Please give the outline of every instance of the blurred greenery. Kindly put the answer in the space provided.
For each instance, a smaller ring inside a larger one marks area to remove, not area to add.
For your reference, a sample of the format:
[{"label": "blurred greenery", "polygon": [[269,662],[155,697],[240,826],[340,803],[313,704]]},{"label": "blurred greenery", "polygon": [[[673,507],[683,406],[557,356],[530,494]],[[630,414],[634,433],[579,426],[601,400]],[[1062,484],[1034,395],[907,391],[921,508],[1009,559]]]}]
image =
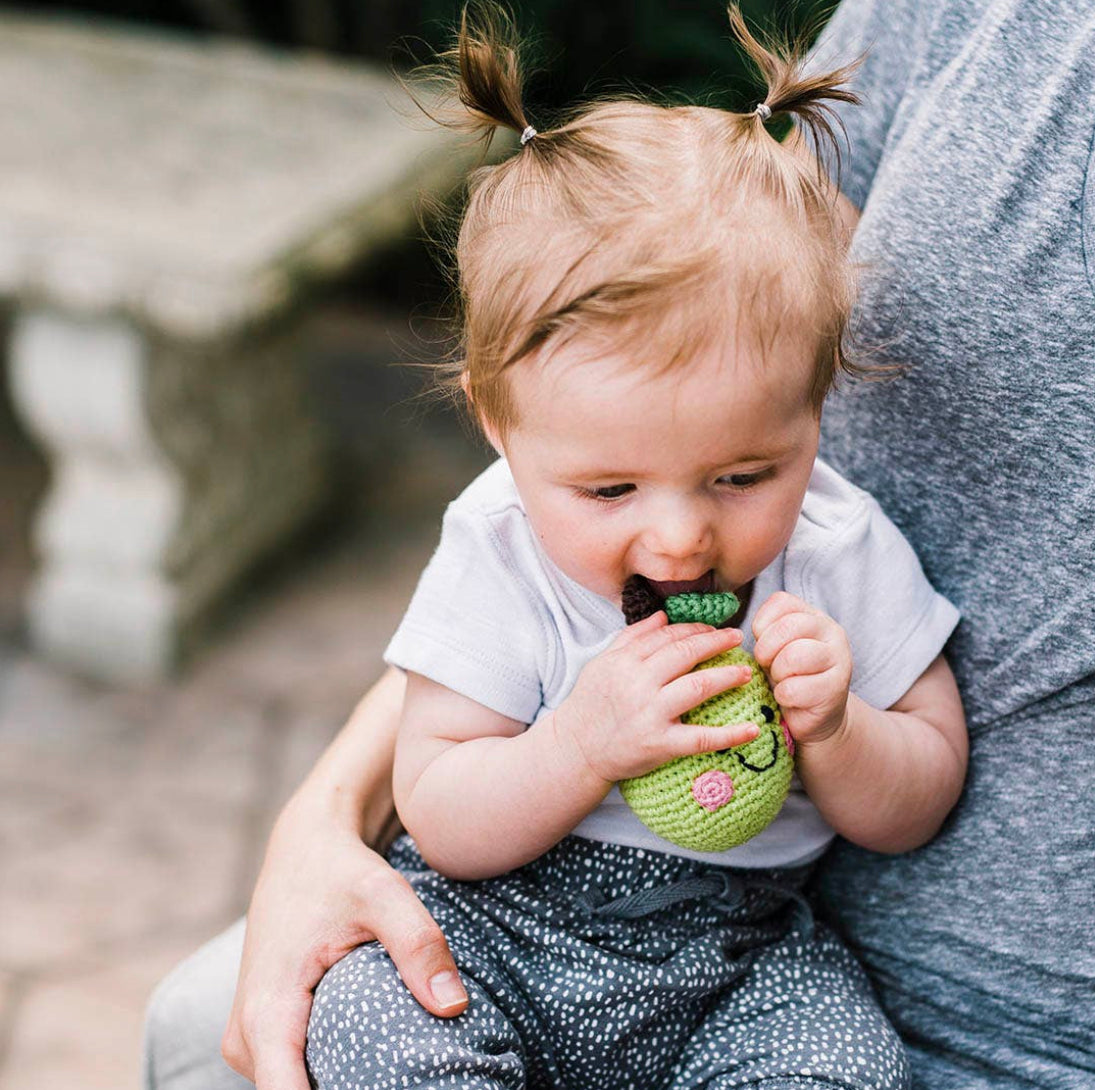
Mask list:
[{"label": "blurred greenery", "polygon": [[[588,94],[622,89],[655,90],[660,95],[740,109],[749,104],[757,89],[729,35],[725,4],[717,0],[675,0],[671,3],[634,0],[510,0],[520,28],[536,43],[531,54],[539,69],[528,82],[529,114],[563,107]],[[239,34],[281,46],[304,46],[405,65],[412,53],[421,59],[447,43],[462,0],[74,0],[36,0],[27,10],[68,10],[207,32]],[[793,38],[818,27],[836,0],[739,0],[750,24]]]},{"label": "blurred greenery", "polygon": [[[738,109],[754,98],[758,85],[730,37],[725,5],[707,0],[687,0],[669,4],[645,0],[602,0],[594,5],[580,0],[518,0],[512,5],[522,30],[527,30],[533,42],[531,53],[537,68],[529,82],[527,96],[532,113],[538,105],[551,110],[591,94],[629,89]],[[823,14],[833,7],[832,0],[740,0],[743,11],[752,27],[773,31],[784,39],[795,40],[820,26]],[[423,37],[433,46],[444,42],[459,5],[452,0],[423,0]]]}]

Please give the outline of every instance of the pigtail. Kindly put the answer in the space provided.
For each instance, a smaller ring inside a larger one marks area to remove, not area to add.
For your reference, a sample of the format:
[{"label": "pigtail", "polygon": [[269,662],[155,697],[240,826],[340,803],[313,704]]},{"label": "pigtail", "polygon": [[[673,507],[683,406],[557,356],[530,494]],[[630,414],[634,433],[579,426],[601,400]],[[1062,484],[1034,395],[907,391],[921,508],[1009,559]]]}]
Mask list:
[{"label": "pigtail", "polygon": [[519,38],[513,21],[506,10],[491,0],[476,0],[463,7],[454,47],[437,55],[436,63],[419,68],[415,74],[415,84],[430,90],[430,105],[424,105],[424,96],[411,91],[416,103],[432,120],[446,127],[468,133],[488,146],[497,128],[508,128],[523,136],[522,143],[527,142],[530,129],[523,107],[523,68]]},{"label": "pigtail", "polygon": [[836,133],[846,138],[843,122],[833,107],[833,103],[860,104],[859,96],[846,86],[861,62],[860,58],[832,71],[813,74],[806,72],[806,54],[802,47],[763,42],[750,32],[736,2],[727,8],[732,33],[764,80],[768,91],[760,105],[765,108],[741,116],[747,129],[763,131],[766,116],[788,115],[808,133],[820,166],[823,159],[831,162],[835,179],[839,183],[842,143]]},{"label": "pigtail", "polygon": [[[750,113],[732,115],[744,170],[761,189],[776,197],[786,209],[802,215],[820,255],[846,252],[848,235],[837,208],[842,152],[847,133],[834,103],[858,105],[861,98],[846,86],[863,60],[859,58],[839,68],[814,74],[807,70],[807,52],[802,42],[790,46],[778,41],[761,41],[749,31],[737,3],[731,3],[728,12],[732,33],[764,80],[767,88],[763,101]],[[836,272],[815,280],[814,289],[824,301],[821,311],[830,317],[819,329],[823,350],[814,377],[812,399],[818,409],[837,375],[864,378],[876,373],[871,367],[860,363],[849,353],[848,319],[855,295],[855,270],[846,262],[839,262]],[[767,133],[766,121],[781,115],[791,119],[796,131],[783,143]],[[809,156],[800,155],[797,144],[803,132],[814,155],[812,170]]]}]

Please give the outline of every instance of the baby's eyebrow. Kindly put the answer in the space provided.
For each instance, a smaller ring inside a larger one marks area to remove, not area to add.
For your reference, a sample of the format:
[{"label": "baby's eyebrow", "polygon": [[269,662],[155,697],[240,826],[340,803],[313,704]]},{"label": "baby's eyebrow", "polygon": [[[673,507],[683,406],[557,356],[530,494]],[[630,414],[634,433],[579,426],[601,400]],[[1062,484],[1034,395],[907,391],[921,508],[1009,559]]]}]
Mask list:
[{"label": "baby's eyebrow", "polygon": [[561,463],[557,461],[554,467],[554,472],[556,476],[569,479],[594,480],[609,480],[616,482],[639,479],[648,474],[636,468],[627,468],[619,466],[590,464],[589,465]]},{"label": "baby's eyebrow", "polygon": [[[652,474],[637,467],[629,468],[604,464],[578,465],[559,464],[557,461],[552,471],[559,480],[604,483],[641,482]],[[751,467],[737,471],[746,472],[753,468],[780,461],[788,454],[787,450],[778,446],[767,449],[741,453],[730,452],[707,463],[705,472],[725,474],[736,471],[737,467]]]}]

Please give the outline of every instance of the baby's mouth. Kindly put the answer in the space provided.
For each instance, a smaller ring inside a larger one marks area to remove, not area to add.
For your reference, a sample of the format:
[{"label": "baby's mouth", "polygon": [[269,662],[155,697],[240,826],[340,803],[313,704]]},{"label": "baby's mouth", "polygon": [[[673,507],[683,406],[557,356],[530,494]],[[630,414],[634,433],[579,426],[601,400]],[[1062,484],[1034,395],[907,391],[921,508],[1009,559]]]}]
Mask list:
[{"label": "baby's mouth", "polygon": [[715,591],[715,573],[713,569],[708,571],[698,578],[689,580],[656,581],[643,576],[639,576],[659,598],[664,599],[671,596],[689,593],[710,593]]},{"label": "baby's mouth", "polygon": [[630,576],[622,589],[621,606],[627,624],[634,624],[663,609],[667,597],[689,593],[711,593],[716,591],[716,572],[712,569],[695,579],[661,581],[651,580],[639,574]]}]

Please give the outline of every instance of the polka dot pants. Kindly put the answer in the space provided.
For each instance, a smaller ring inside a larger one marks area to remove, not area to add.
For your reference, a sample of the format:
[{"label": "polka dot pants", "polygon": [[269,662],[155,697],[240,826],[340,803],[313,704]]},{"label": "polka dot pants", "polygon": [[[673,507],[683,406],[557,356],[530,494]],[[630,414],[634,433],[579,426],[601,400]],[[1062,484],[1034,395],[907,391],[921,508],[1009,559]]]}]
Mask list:
[{"label": "polka dot pants", "polygon": [[735,1087],[907,1090],[910,1080],[902,1045],[882,1015],[861,969],[832,934],[810,920],[800,894],[808,871],[736,871],[653,851],[568,837],[538,860],[498,878],[468,883],[446,879],[427,867],[408,836],[397,840],[388,859],[405,874],[448,938],[471,1002],[457,1019],[436,1019],[417,1004],[379,943],[362,945],[333,966],[318,986],[308,1034],[307,1061],[318,1090],[376,1090],[411,1087],[458,1087],[479,1090],[726,1090]]}]

